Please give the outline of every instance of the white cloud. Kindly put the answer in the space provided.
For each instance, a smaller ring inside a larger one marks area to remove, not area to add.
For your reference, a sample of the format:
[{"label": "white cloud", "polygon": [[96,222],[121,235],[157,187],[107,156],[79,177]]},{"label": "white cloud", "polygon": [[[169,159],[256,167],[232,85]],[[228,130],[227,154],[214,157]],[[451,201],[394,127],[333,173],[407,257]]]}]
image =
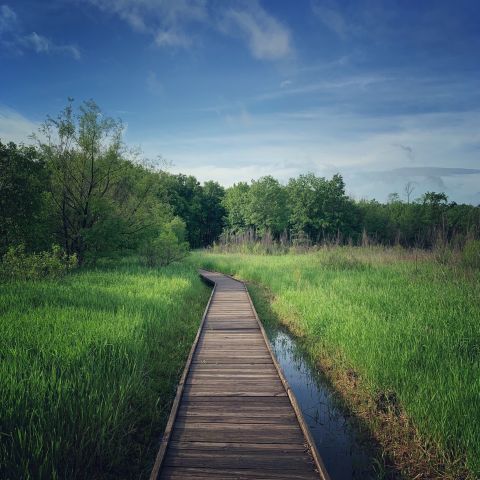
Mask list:
[{"label": "white cloud", "polygon": [[191,45],[191,39],[183,33],[176,31],[168,30],[163,31],[158,31],[155,37],[155,44],[160,47],[173,47],[171,46],[185,47],[185,48]]},{"label": "white cloud", "polygon": [[278,20],[263,9],[258,2],[247,3],[245,8],[232,8],[226,11],[220,25],[221,30],[228,34],[238,35],[244,38],[248,45],[254,58],[273,60],[281,59],[291,55],[293,51],[291,43],[291,34],[287,27],[282,24]]},{"label": "white cloud", "polygon": [[26,118],[16,111],[4,106],[0,106],[0,138],[3,143],[11,141],[18,143],[32,143],[28,137],[33,133],[37,132],[40,125]]},{"label": "white cloud", "polygon": [[66,54],[77,60],[81,58],[80,50],[75,45],[66,45],[56,44],[47,38],[34,32],[24,36],[19,39],[19,44],[38,53],[53,54]]},{"label": "white cloud", "polygon": [[134,30],[151,36],[158,47],[187,47],[191,45],[191,39],[184,30],[187,25],[194,22],[205,22],[208,18],[205,0],[88,0],[94,5],[102,10],[119,17],[130,25]]},{"label": "white cloud", "polygon": [[314,2],[312,6],[313,13],[317,16],[324,25],[339,36],[340,38],[344,39],[347,37],[350,28],[347,23],[345,19],[338,10],[337,10],[329,3],[324,2],[320,3]]},{"label": "white cloud", "polygon": [[19,25],[16,13],[7,5],[0,5],[0,41],[2,45],[21,54],[27,51],[33,51],[37,53],[48,54],[65,54],[77,60],[81,58],[80,50],[77,46],[68,44],[58,44],[49,39],[44,36],[34,32],[27,34],[23,32],[21,26]]},{"label": "white cloud", "polygon": [[379,84],[388,81],[390,78],[380,75],[358,75],[354,76],[339,78],[334,80],[317,82],[308,84],[300,85],[298,87],[290,88],[292,83],[291,81],[284,82],[280,85],[280,89],[256,95],[252,100],[259,101],[272,100],[289,96],[303,95],[318,92],[346,91],[350,92],[357,91],[362,91],[375,84]]},{"label": "white cloud", "polygon": [[6,32],[16,29],[17,17],[14,11],[7,5],[0,5],[0,34]]},{"label": "white cloud", "polygon": [[252,54],[255,58],[271,60],[281,59],[290,55],[292,51],[290,30],[274,17],[265,11],[256,0],[245,2],[222,2],[214,3],[209,9],[210,2],[206,0],[89,0],[90,3],[104,11],[117,16],[129,24],[133,30],[152,36],[154,45],[161,47],[175,47],[188,48],[195,44],[188,27],[193,24],[198,24],[220,32],[227,35],[243,38]]}]

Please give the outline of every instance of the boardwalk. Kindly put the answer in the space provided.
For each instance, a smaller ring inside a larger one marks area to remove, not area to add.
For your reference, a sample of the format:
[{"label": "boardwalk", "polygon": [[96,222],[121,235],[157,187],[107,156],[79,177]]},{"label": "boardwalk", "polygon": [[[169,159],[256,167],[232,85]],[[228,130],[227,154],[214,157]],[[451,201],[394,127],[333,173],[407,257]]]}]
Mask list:
[{"label": "boardwalk", "polygon": [[222,274],[201,271],[201,275],[215,286],[180,383],[151,479],[311,479],[328,478],[317,452],[311,445],[309,434],[290,391],[273,357],[244,284]]}]

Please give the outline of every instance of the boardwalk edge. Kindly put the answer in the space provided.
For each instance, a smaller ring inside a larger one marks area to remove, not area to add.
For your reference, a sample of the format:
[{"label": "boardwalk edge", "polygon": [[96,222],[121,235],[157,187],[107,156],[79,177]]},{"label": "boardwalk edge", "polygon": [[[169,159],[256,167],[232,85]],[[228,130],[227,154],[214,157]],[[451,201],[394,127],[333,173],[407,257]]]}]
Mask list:
[{"label": "boardwalk edge", "polygon": [[160,471],[163,463],[170,438],[177,414],[184,388],[185,381],[189,371],[193,356],[195,352],[203,326],[211,304],[215,291],[216,285],[208,279],[200,275],[201,279],[210,285],[214,285],[202,317],[196,336],[193,343],[177,388],[176,395],[173,402],[172,407],[161,442],[152,471],[150,476],[150,480],[157,480]]}]

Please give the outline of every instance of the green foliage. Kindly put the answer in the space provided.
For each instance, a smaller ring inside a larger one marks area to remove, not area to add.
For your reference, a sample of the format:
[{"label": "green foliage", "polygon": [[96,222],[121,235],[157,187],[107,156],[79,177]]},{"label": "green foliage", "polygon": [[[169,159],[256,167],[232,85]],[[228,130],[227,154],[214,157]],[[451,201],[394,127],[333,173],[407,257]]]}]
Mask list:
[{"label": "green foliage", "polygon": [[248,221],[246,207],[248,202],[250,186],[244,182],[239,182],[226,190],[222,203],[226,211],[225,222],[226,223],[225,227],[228,232],[236,234],[236,233],[245,231],[248,226]]},{"label": "green foliage", "polygon": [[44,193],[48,186],[48,173],[46,166],[37,150],[31,147],[17,146],[12,142],[5,146],[0,140],[0,256],[6,252],[9,245],[23,243],[28,250],[47,247],[51,236],[47,199]]},{"label": "green foliage", "polygon": [[274,236],[282,233],[287,226],[288,218],[288,214],[286,204],[287,199],[285,190],[276,179],[270,176],[265,176],[256,181],[253,181],[249,190],[248,202],[246,206],[246,215],[249,225],[255,227],[259,234],[262,235],[267,232],[271,232]]},{"label": "green foliage", "polygon": [[38,253],[29,254],[25,252],[25,246],[21,244],[16,246],[10,246],[2,259],[0,266],[0,275],[6,280],[36,280],[46,278],[59,278],[75,268],[78,262],[76,254],[68,255],[57,245],[53,245],[51,252],[45,251]]},{"label": "green foliage", "polygon": [[216,182],[208,181],[203,184],[202,201],[203,224],[202,241],[201,246],[206,246],[210,245],[219,237],[222,232],[224,224],[223,220],[225,213],[225,209],[222,203],[225,193],[225,189]]},{"label": "green foliage", "polygon": [[356,209],[354,203],[345,195],[345,185],[341,176],[337,174],[330,180],[320,177],[316,177],[312,172],[290,180],[287,187],[291,229],[296,233],[305,232],[314,242],[323,239],[332,239],[340,233],[345,236],[352,236],[354,232]]},{"label": "green foliage", "polygon": [[[378,392],[395,392],[401,406],[427,443],[438,445],[447,457],[460,464],[466,461],[474,479],[480,474],[480,412],[478,408],[480,355],[478,340],[480,336],[480,276],[463,274],[438,264],[427,252],[413,252],[401,249],[335,247],[321,249],[313,254],[275,256],[195,253],[190,260],[209,269],[232,274],[268,288],[273,294],[273,309],[287,326],[304,338],[313,355],[330,355],[337,365],[357,372],[371,390],[373,398]],[[480,249],[478,241],[467,244],[467,257],[477,259]]]},{"label": "green foliage", "polygon": [[462,252],[462,261],[465,266],[472,268],[480,269],[480,240],[469,240],[466,244]]},{"label": "green foliage", "polygon": [[[397,193],[391,194],[387,203],[374,201],[354,201],[346,195],[344,179],[338,174],[328,179],[309,173],[291,179],[285,186],[270,175],[248,183],[240,182],[227,189],[212,181],[200,184],[194,176],[175,175],[146,166],[123,144],[123,127],[121,122],[105,116],[93,101],[84,102],[76,111],[70,100],[65,109],[55,118],[48,118],[43,126],[37,148],[0,144],[0,255],[4,254],[10,245],[24,244],[28,252],[48,250],[53,243],[59,243],[68,254],[76,253],[79,263],[94,264],[104,257],[118,258],[122,253],[150,249],[149,262],[175,244],[172,233],[163,227],[175,217],[182,218],[186,227],[186,240],[192,248],[212,245],[221,237],[262,243],[261,247],[251,246],[267,252],[286,251],[290,245],[298,251],[320,244],[398,244],[411,247],[438,248],[440,244],[461,249],[467,238],[478,238],[480,234],[480,207],[450,203],[444,193],[428,192],[416,201],[409,201],[415,186],[410,181],[405,188],[408,201],[404,203]],[[176,258],[181,252],[173,252],[166,258]]]},{"label": "green foliage", "polygon": [[176,216],[169,222],[164,225],[158,235],[147,240],[142,249],[142,254],[147,265],[151,267],[156,266],[165,266],[175,261],[182,259],[188,252],[188,244],[185,240],[186,231],[185,222]]},{"label": "green foliage", "polygon": [[144,231],[159,225],[152,225],[152,219],[161,217],[156,212],[168,209],[153,192],[160,175],[139,164],[134,156],[130,158],[122,140],[123,128],[122,123],[105,116],[92,100],[81,105],[77,113],[70,102],[56,119],[48,118],[43,127],[39,147],[50,174],[49,192],[56,217],[57,237],[67,253],[77,255],[80,263],[96,260],[125,248],[136,248],[143,241]]},{"label": "green foliage", "polygon": [[444,193],[428,192],[416,202],[410,202],[413,185],[406,187],[408,202],[403,202],[397,193],[390,194],[388,203],[381,203],[374,200],[354,201],[345,194],[345,184],[341,175],[336,174],[330,180],[309,173],[290,179],[287,185],[283,186],[272,177],[265,177],[250,184],[240,182],[227,189],[223,201],[225,209],[225,225],[222,242],[227,236],[231,242],[234,234],[236,238],[235,242],[247,232],[255,232],[255,239],[260,239],[268,232],[272,234],[275,241],[285,244],[284,237],[294,246],[297,236],[308,239],[307,244],[338,243],[400,245],[414,247],[432,248],[439,245],[439,239],[446,245],[453,242],[461,249],[466,237],[480,235],[480,207],[450,203]]},{"label": "green foliage", "polygon": [[172,265],[161,270],[142,267],[133,258],[113,266],[100,265],[93,269],[85,268],[58,281],[12,282],[0,285],[0,401],[1,409],[0,478],[5,479],[131,479],[148,478],[175,393],[175,389],[208,299],[209,290],[202,284],[195,269],[181,264]]},{"label": "green foliage", "polygon": [[205,182],[202,187],[195,177],[180,174],[174,175],[162,172],[160,176],[157,194],[162,201],[170,205],[173,214],[183,219],[186,225],[186,239],[192,248],[209,245],[218,238],[223,228],[223,218],[225,210],[222,204],[224,189],[216,182],[211,181]]}]

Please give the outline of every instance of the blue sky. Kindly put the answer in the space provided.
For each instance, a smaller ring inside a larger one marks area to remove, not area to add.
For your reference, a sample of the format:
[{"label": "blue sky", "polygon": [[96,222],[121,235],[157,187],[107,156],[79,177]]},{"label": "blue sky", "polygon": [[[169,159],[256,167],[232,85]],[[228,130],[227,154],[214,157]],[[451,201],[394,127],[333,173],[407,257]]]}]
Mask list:
[{"label": "blue sky", "polygon": [[282,181],[306,171],[328,176],[338,171],[344,175],[351,196],[384,200],[391,191],[401,193],[408,180],[416,183],[415,197],[427,190],[445,191],[453,201],[480,204],[480,3],[476,1],[418,1],[358,0],[352,1],[294,0],[51,0],[47,2],[33,0],[0,1],[0,139],[23,141],[48,114],[56,115],[70,96],[78,102],[92,97],[108,115],[121,118],[126,126],[126,140],[130,146],[140,146],[146,158],[162,157],[171,163],[170,171],[192,174],[201,180],[214,179],[225,185],[271,173]]}]

